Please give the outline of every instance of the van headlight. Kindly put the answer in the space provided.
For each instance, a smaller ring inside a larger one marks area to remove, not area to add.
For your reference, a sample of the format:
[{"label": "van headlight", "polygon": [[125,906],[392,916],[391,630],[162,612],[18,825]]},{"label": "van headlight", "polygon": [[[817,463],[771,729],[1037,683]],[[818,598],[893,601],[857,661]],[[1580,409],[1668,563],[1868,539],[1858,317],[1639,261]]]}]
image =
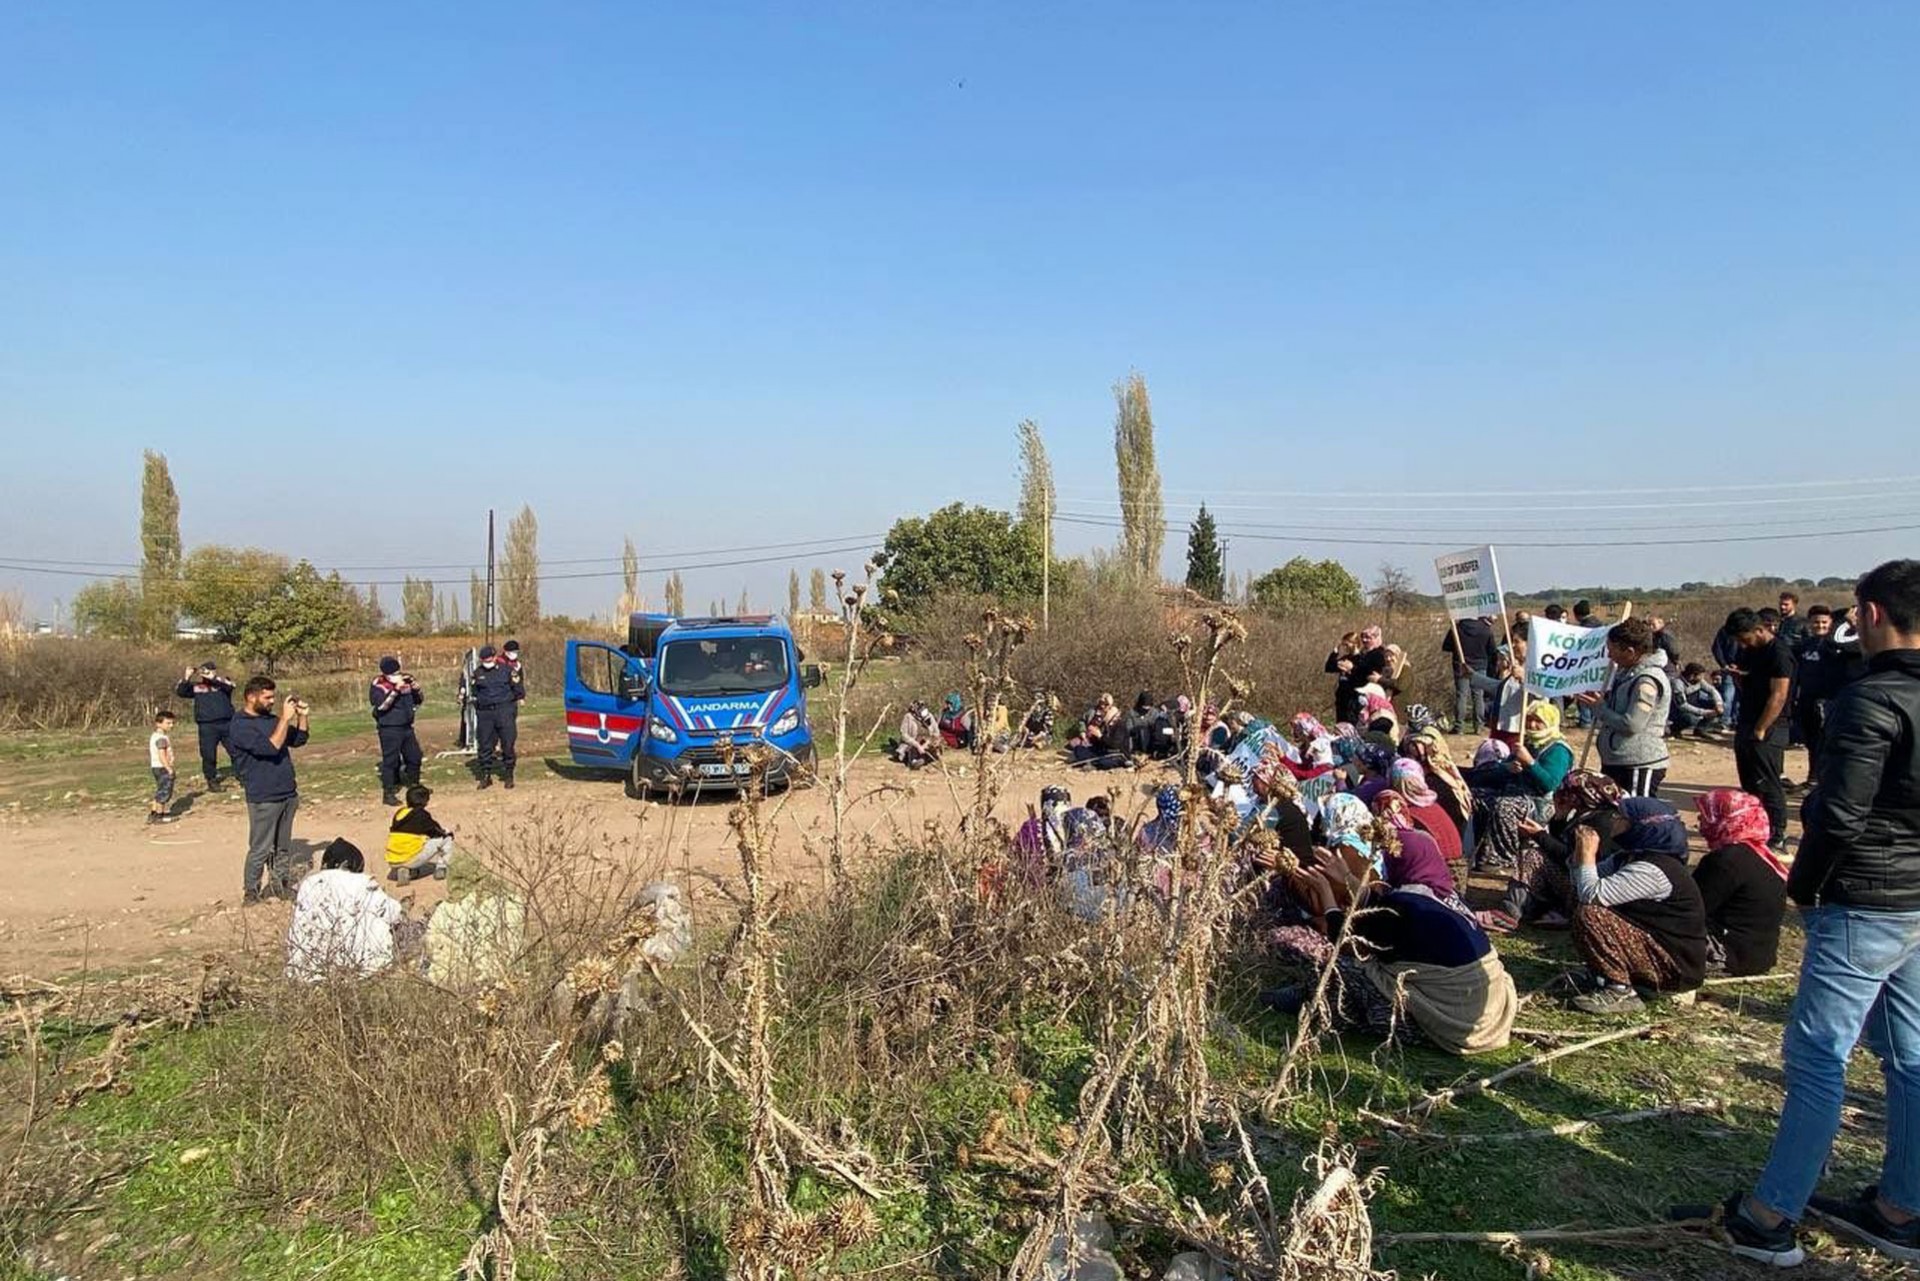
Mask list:
[{"label": "van headlight", "polygon": [[648,723],[648,734],[650,738],[666,743],[674,743],[678,741],[678,735],[671,726],[663,720],[658,718],[649,718]]},{"label": "van headlight", "polygon": [[769,735],[773,737],[783,736],[794,731],[799,726],[800,708],[796,706],[791,708],[777,719],[770,728]]}]

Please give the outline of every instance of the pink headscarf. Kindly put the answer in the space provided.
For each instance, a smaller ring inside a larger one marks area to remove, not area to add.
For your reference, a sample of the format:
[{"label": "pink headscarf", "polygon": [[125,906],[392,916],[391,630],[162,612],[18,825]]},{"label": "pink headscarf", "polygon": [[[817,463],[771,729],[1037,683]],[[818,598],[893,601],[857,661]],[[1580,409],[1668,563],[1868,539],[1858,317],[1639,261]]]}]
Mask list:
[{"label": "pink headscarf", "polygon": [[1696,800],[1702,836],[1711,851],[1735,845],[1744,845],[1751,849],[1784,880],[1788,878],[1788,868],[1768,845],[1771,833],[1770,823],[1763,805],[1757,797],[1738,789],[1718,788],[1705,793]]},{"label": "pink headscarf", "polygon": [[1389,772],[1390,786],[1416,808],[1438,804],[1438,795],[1428,784],[1425,771],[1418,761],[1405,757],[1401,757],[1394,760]]}]

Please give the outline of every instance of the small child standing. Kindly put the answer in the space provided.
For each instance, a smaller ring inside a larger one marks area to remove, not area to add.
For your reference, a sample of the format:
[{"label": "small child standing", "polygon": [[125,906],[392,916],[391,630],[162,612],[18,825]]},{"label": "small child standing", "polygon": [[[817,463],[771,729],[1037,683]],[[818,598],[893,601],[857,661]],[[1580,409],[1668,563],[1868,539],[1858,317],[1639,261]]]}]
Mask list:
[{"label": "small child standing", "polygon": [[396,810],[392,818],[387,846],[388,879],[404,884],[430,873],[435,879],[445,879],[453,844],[452,834],[438,824],[426,808],[431,798],[431,789],[415,783],[405,791],[406,804]]},{"label": "small child standing", "polygon": [[170,738],[176,719],[172,711],[163,709],[156,713],[149,741],[149,763],[154,782],[154,793],[150,806],[148,822],[154,824],[176,821],[171,809],[175,786],[175,760]]}]

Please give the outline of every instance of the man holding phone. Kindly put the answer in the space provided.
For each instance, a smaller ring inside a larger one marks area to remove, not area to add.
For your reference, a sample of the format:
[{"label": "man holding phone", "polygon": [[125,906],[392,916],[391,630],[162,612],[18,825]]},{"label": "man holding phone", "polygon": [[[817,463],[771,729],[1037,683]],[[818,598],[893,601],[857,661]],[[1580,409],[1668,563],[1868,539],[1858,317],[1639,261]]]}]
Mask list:
[{"label": "man holding phone", "polygon": [[227,744],[246,799],[249,820],[248,845],[243,873],[243,902],[253,904],[272,897],[291,897],[294,885],[291,827],[299,801],[291,751],[308,743],[308,706],[304,699],[289,697],[275,712],[276,684],[270,677],[254,676],[243,688],[243,710],[233,718]]},{"label": "man holding phone", "polygon": [[417,784],[420,780],[422,754],[414,728],[415,710],[425,696],[412,676],[402,671],[399,658],[389,655],[379,660],[379,675],[371,684],[370,701],[380,749],[379,774],[383,792],[383,804],[394,807],[401,803],[399,791],[402,784]]},{"label": "man holding phone", "polygon": [[234,682],[218,675],[215,663],[207,660],[196,669],[189,667],[176,688],[176,697],[192,700],[203,774],[209,790],[219,790],[217,749],[227,741],[234,710],[232,699]]}]

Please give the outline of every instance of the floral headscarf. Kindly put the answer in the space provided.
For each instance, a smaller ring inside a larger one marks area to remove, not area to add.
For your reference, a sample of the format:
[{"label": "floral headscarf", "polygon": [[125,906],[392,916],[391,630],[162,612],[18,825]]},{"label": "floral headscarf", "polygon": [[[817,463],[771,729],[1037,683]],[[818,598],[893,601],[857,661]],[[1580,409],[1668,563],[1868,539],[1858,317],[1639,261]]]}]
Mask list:
[{"label": "floral headscarf", "polygon": [[1743,844],[1751,849],[1783,880],[1787,878],[1788,868],[1768,844],[1771,834],[1770,822],[1761,801],[1751,794],[1737,789],[1717,788],[1704,793],[1696,800],[1702,836],[1710,851]]},{"label": "floral headscarf", "polygon": [[[1537,753],[1563,740],[1560,709],[1551,702],[1541,700],[1531,702],[1527,709],[1524,737],[1528,750]],[[1537,720],[1543,728],[1535,729],[1533,725]]]},{"label": "floral headscarf", "polygon": [[1042,833],[1047,851],[1058,854],[1065,848],[1066,835],[1065,816],[1072,797],[1066,787],[1048,786],[1041,792],[1040,811]]},{"label": "floral headscarf", "polygon": [[1417,760],[1403,757],[1392,762],[1389,773],[1390,787],[1405,798],[1411,806],[1422,807],[1438,804],[1438,795],[1428,784],[1425,771]]},{"label": "floral headscarf", "polygon": [[1156,813],[1159,819],[1177,821],[1183,816],[1184,806],[1179,788],[1171,784],[1160,787],[1155,794]]},{"label": "floral headscarf", "polygon": [[1622,798],[1622,790],[1614,780],[1592,771],[1577,770],[1569,774],[1555,794],[1556,800],[1565,802],[1577,811],[1592,811],[1615,806]]},{"label": "floral headscarf", "polygon": [[1066,846],[1069,852],[1081,852],[1096,848],[1104,844],[1108,834],[1107,827],[1100,815],[1092,810],[1082,807],[1067,811],[1065,818]]},{"label": "floral headscarf", "polygon": [[1410,829],[1416,826],[1405,797],[1391,788],[1382,791],[1376,795],[1373,801],[1373,812],[1397,828],[1403,830]]},{"label": "floral headscarf", "polygon": [[1323,804],[1322,809],[1327,838],[1330,843],[1340,842],[1351,836],[1360,836],[1363,840],[1371,821],[1372,815],[1366,804],[1353,794],[1342,792],[1329,797]]},{"label": "floral headscarf", "polygon": [[1424,757],[1423,763],[1430,785],[1451,794],[1464,810],[1472,804],[1470,788],[1454,760],[1444,737],[1436,727],[1416,731],[1406,742],[1407,749],[1419,749]]},{"label": "floral headscarf", "polygon": [[1387,775],[1395,760],[1395,753],[1392,748],[1380,743],[1363,741],[1356,754],[1360,765],[1370,773],[1383,776]]},{"label": "floral headscarf", "polygon": [[1416,734],[1437,727],[1437,719],[1429,707],[1422,703],[1416,703],[1409,706],[1404,717],[1406,726],[1409,731]]},{"label": "floral headscarf", "polygon": [[1684,860],[1687,853],[1687,832],[1676,811],[1665,802],[1646,797],[1627,797],[1618,804],[1618,811],[1628,822],[1628,827],[1616,839],[1616,846],[1631,855],[1665,855]]},{"label": "floral headscarf", "polygon": [[1322,811],[1329,846],[1343,846],[1356,850],[1371,862],[1376,873],[1384,875],[1383,860],[1370,841],[1373,816],[1367,805],[1352,793],[1338,793],[1323,802]]},{"label": "floral headscarf", "polygon": [[1157,852],[1169,852],[1175,847],[1184,810],[1184,804],[1179,787],[1172,785],[1163,785],[1156,792],[1154,797],[1157,817],[1140,828],[1138,842],[1142,847]]},{"label": "floral headscarf", "polygon": [[1331,736],[1322,722],[1309,712],[1297,712],[1291,719],[1290,726],[1297,741],[1303,744]]}]

